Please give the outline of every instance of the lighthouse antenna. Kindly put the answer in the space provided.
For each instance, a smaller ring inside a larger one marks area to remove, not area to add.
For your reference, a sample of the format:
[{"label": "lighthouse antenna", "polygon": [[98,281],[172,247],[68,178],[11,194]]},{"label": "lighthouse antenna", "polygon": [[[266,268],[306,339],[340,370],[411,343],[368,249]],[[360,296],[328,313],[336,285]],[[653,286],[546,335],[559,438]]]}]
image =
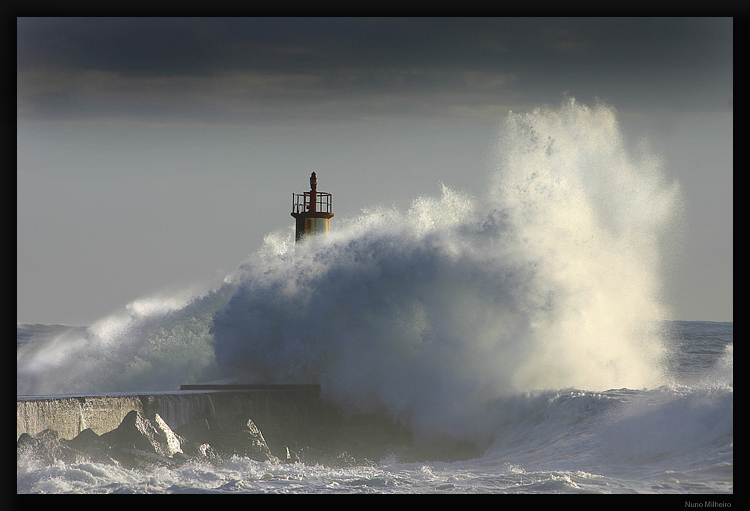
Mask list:
[{"label": "lighthouse antenna", "polygon": [[310,179],[310,184],[311,188],[310,192],[309,213],[317,213],[317,177],[315,172],[312,172]]}]

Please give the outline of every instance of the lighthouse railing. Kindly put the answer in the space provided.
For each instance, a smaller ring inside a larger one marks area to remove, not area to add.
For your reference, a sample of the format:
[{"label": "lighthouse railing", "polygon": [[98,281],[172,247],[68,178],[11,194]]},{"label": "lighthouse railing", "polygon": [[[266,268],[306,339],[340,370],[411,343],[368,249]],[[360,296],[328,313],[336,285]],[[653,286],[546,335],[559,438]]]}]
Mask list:
[{"label": "lighthouse railing", "polygon": [[[292,213],[306,213],[310,211],[310,192],[305,192],[301,194],[293,193],[293,198]],[[323,213],[332,213],[332,193],[324,192],[316,191],[316,212]]]}]

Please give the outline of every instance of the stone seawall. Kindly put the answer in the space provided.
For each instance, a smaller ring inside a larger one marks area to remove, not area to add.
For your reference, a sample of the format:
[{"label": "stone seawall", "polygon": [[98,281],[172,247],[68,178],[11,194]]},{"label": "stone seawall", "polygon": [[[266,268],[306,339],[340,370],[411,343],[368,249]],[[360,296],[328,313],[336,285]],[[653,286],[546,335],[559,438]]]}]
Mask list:
[{"label": "stone seawall", "polygon": [[347,414],[321,400],[319,387],[312,386],[271,386],[232,390],[187,390],[147,394],[35,397],[17,396],[17,440],[24,432],[33,437],[47,430],[54,430],[61,440],[73,440],[83,431],[89,429],[98,435],[103,435],[118,428],[128,414],[134,410],[145,417],[159,416],[172,431],[199,422],[205,423],[211,431],[223,431],[239,418],[251,420],[259,429],[272,452],[284,452],[288,450],[323,449],[329,452],[346,452],[362,458],[376,459],[396,450],[411,459],[464,459],[477,455],[475,446],[444,439],[427,443],[415,442],[410,430],[386,417],[374,414]]},{"label": "stone seawall", "polygon": [[307,441],[311,435],[318,434],[321,426],[331,428],[340,418],[339,414],[320,400],[318,390],[314,388],[295,388],[288,390],[276,387],[265,389],[221,391],[211,390],[207,391],[195,390],[145,394],[42,397],[17,397],[17,439],[23,432],[33,436],[46,429],[55,429],[61,438],[71,439],[87,428],[100,435],[116,428],[130,411],[135,410],[146,416],[158,413],[170,427],[176,428],[199,419],[207,419],[215,428],[221,428],[238,415],[249,416],[270,437],[281,443],[292,441]]},{"label": "stone seawall", "polygon": [[116,428],[128,412],[135,410],[143,412],[142,400],[137,395],[124,395],[122,396],[72,396],[50,397],[17,397],[17,438],[23,433],[27,433],[33,436],[46,429],[55,429],[62,438],[71,439],[86,428],[90,428],[100,434]]}]

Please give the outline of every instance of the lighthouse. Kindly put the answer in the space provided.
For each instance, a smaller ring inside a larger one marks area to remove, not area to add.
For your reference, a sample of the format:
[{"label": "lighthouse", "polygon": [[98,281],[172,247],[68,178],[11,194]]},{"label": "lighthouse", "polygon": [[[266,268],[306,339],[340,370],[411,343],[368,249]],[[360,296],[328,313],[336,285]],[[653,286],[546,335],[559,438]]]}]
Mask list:
[{"label": "lighthouse", "polygon": [[329,230],[329,221],[334,215],[332,211],[332,193],[317,191],[317,177],[315,172],[312,172],[310,179],[310,191],[301,194],[293,193],[293,207],[291,215],[296,219],[295,239],[297,242],[301,241],[304,237],[315,234],[327,234]]}]

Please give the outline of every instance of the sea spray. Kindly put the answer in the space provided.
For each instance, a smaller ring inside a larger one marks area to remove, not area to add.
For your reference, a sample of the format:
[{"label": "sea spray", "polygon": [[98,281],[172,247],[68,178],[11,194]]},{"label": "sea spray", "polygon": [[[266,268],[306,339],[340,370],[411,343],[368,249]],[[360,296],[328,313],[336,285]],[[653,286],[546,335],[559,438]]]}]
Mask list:
[{"label": "sea spray", "polygon": [[187,290],[165,296],[155,296],[134,301],[123,309],[101,319],[87,328],[61,328],[59,333],[41,342],[32,339],[17,348],[17,395],[95,394],[109,392],[129,392],[177,390],[181,384],[212,380],[220,376],[215,361],[212,338],[209,331],[213,312],[223,306],[231,295],[232,286],[228,284],[213,291]]},{"label": "sea spray", "polygon": [[603,104],[590,108],[569,100],[559,108],[509,115],[500,135],[498,164],[485,194],[476,198],[444,187],[440,198],[418,197],[407,212],[378,208],[341,225],[327,238],[296,245],[268,238],[263,263],[246,264],[230,302],[213,317],[217,363],[226,376],[247,381],[319,382],[324,396],[353,412],[383,411],[427,434],[448,434],[475,439],[492,433],[492,402],[501,396],[538,389],[575,388],[594,390],[659,386],[664,380],[662,343],[655,323],[668,315],[662,302],[660,248],[680,199],[678,185],[664,181],[657,157],[629,152],[619,131],[614,110]]},{"label": "sea spray", "polygon": [[17,393],[46,394],[175,390],[182,384],[225,378],[241,382],[320,383],[324,397],[352,412],[381,411],[428,434],[490,439],[498,422],[496,399],[539,389],[579,388],[589,390],[654,387],[664,382],[664,347],[654,322],[668,316],[661,294],[661,250],[680,200],[679,187],[664,180],[658,159],[647,151],[628,149],[620,132],[614,110],[604,105],[587,107],[570,100],[557,107],[510,115],[501,126],[493,170],[485,190],[473,195],[433,183],[438,196],[417,197],[407,211],[377,205],[355,217],[339,219],[328,237],[295,244],[292,232],[269,234],[259,250],[214,290],[140,301],[84,330],[71,331],[54,340],[18,348]]}]

